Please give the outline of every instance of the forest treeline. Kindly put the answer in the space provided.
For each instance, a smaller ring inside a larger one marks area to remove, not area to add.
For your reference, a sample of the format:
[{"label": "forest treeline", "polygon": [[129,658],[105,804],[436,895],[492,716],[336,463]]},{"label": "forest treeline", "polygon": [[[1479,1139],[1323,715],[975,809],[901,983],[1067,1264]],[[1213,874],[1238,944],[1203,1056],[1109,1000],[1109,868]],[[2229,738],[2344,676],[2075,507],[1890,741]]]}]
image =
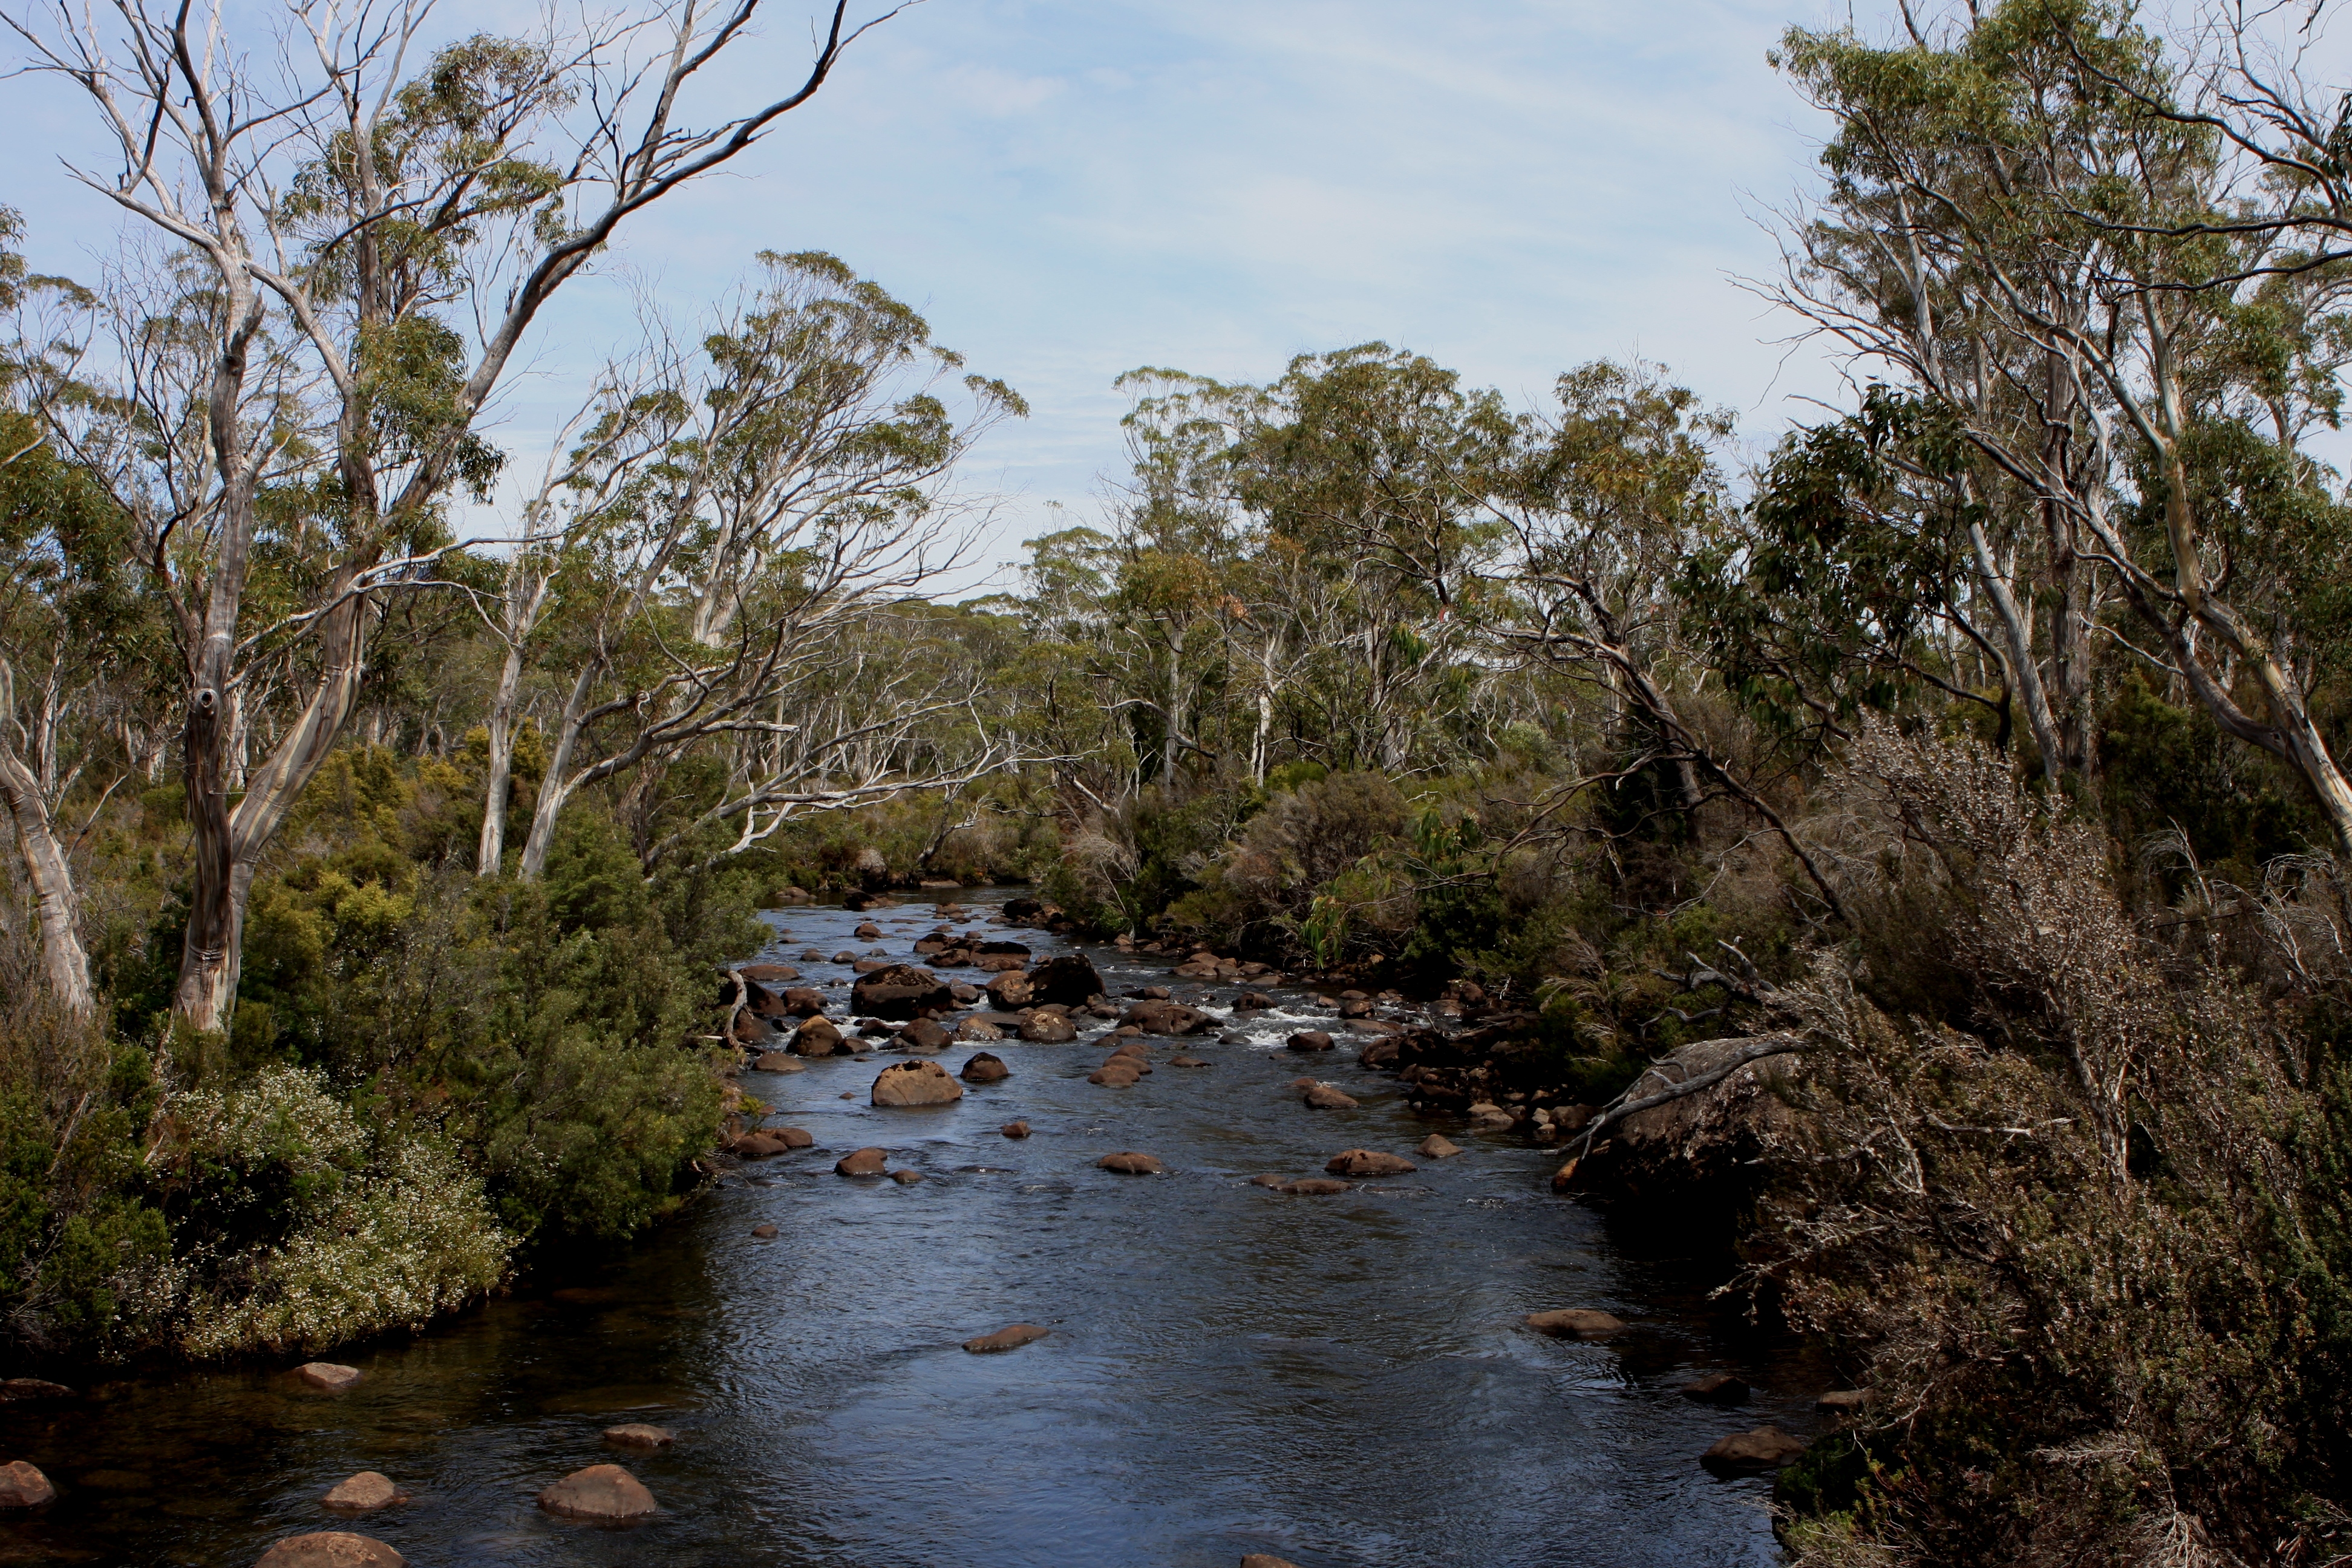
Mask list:
[{"label": "forest treeline", "polygon": [[1370,975],[1424,994],[1465,979],[1521,1021],[1558,1079],[1601,1100],[1685,1042],[1778,1029],[1801,1043],[1792,1133],[1742,1196],[1741,1294],[1830,1346],[1874,1401],[1782,1479],[1783,1537],[1801,1563],[2322,1563],[2346,1552],[2352,1243],[2347,1227],[2352,502],[2336,462],[2352,335],[2352,99],[2303,73],[2280,15],[2166,35],[2126,7],[2052,0],[1906,12],[1889,37],[1791,29],[1771,62],[1832,126],[1814,187],[1780,218],[1786,271],[1750,285],[1850,366],[1852,396],[1758,448],[1662,365],[1585,363],[1529,406],[1382,342],[1306,355],[1254,384],[1147,367],[1127,376],[1129,467],[1096,516],[1044,532],[1003,591],[952,603],[992,516],[964,459],[1024,403],[887,290],[824,252],[746,249],[739,289],[685,317],[650,305],[542,449],[499,447],[486,421],[545,307],[645,210],[787,122],[860,35],[845,7],[785,97],[730,105],[706,67],[739,44],[753,7],[649,12],[575,37],[426,39],[300,4],[268,47],[206,46],[204,17],[130,0],[112,16],[11,8],[34,65],[80,98],[117,158],[90,197],[130,226],[91,278],[35,276],[6,217],[0,300],[11,314],[0,440],[0,777],[13,827],[0,930],[0,1289],[16,1345],[68,1359],[315,1349],[430,1321],[551,1252],[631,1236],[690,1194],[721,1121],[721,965],[760,941],[753,910],[799,889],[1034,880],[1072,927]]}]

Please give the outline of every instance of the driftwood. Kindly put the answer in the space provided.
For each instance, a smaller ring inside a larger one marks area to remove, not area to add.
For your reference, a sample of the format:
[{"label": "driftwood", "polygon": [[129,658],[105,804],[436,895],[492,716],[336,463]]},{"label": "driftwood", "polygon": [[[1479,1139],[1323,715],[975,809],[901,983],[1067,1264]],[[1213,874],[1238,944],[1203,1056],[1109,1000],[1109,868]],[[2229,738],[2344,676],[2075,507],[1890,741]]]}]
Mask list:
[{"label": "driftwood", "polygon": [[[1633,1116],[1712,1088],[1757,1060],[1804,1051],[1810,1043],[1800,1034],[1784,1031],[1754,1037],[1727,1059],[1651,1094],[1633,1099],[1633,1089],[1671,1063],[1654,1064],[1626,1092],[1593,1117],[1585,1127],[1577,1155],[1553,1177],[1555,1187],[1565,1184],[1604,1131]],[[1729,1042],[1720,1040],[1694,1043],[1706,1046]]]}]

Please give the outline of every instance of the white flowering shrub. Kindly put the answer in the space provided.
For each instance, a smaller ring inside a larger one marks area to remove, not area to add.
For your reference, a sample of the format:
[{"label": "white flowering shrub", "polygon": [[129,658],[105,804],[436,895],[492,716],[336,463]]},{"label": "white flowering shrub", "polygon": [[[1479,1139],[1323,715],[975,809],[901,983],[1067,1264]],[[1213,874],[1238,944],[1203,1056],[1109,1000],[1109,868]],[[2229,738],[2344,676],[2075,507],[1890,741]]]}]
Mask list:
[{"label": "white flowering shrub", "polygon": [[211,1356],[250,1351],[313,1352],[394,1328],[420,1329],[437,1315],[462,1307],[502,1280],[513,1239],[495,1223],[479,1184],[445,1151],[425,1142],[400,1144],[382,1163],[349,1184],[277,1247],[259,1249],[223,1272],[240,1288],[215,1292],[194,1304],[182,1344],[194,1355]]}]

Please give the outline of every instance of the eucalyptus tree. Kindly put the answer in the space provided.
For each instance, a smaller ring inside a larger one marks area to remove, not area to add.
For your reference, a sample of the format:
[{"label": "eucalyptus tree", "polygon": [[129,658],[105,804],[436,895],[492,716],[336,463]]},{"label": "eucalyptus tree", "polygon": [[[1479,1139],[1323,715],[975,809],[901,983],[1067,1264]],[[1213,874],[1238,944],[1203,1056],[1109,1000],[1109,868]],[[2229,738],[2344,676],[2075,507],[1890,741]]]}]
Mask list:
[{"label": "eucalyptus tree", "polygon": [[695,833],[724,826],[738,850],[767,837],[797,812],[853,806],[971,779],[1005,760],[992,742],[950,760],[918,742],[924,726],[977,708],[970,670],[911,654],[893,606],[921,596],[961,563],[972,511],[954,488],[957,466],[983,432],[1026,408],[1004,383],[961,372],[961,358],[934,343],[921,317],[826,254],[762,255],[757,285],[696,349],[657,343],[649,367],[614,387],[564,467],[559,531],[540,511],[527,518],[531,549],[554,552],[555,631],[540,657],[566,687],[517,873],[527,880],[541,874],[563,805],[581,790],[625,774],[642,797],[668,765],[719,747],[726,762],[686,827],[640,844],[656,859]]},{"label": "eucalyptus tree", "polygon": [[[475,426],[541,312],[633,216],[736,156],[819,90],[861,27],[835,3],[806,74],[745,107],[697,112],[720,92],[713,62],[731,56],[753,25],[761,0],[658,4],[527,37],[472,37],[430,52],[430,6],[296,1],[257,39],[233,7],[126,1],[103,11],[22,0],[0,11],[41,68],[80,90],[110,146],[111,172],[75,170],[86,184],[159,235],[185,273],[185,340],[154,380],[122,389],[174,435],[173,458],[114,471],[141,561],[173,623],[184,661],[184,778],[196,862],[174,1011],[196,1029],[221,1028],[236,994],[243,911],[257,863],[353,711],[381,592],[414,577],[446,544],[446,501],[453,488],[487,492],[501,457]],[[290,716],[231,809],[234,705],[262,661],[290,676]],[[275,552],[295,557],[288,600],[255,627],[246,600],[259,561]]]},{"label": "eucalyptus tree", "polygon": [[[2275,753],[2298,771],[2339,841],[2352,846],[2352,792],[2311,700],[2343,647],[2342,599],[2331,567],[2352,535],[2327,472],[2302,445],[2311,428],[2335,422],[2342,351],[2330,265],[2287,252],[2292,226],[2241,221],[2248,170],[2211,120],[2184,111],[2196,89],[2188,67],[2121,8],[2063,0],[2007,0],[1881,47],[1845,33],[1790,32],[1778,58],[1838,128],[1824,155],[1832,177],[1788,301],[1925,394],[2042,514],[2045,541],[2036,578],[2012,595],[2063,606],[2045,651],[2058,656],[2074,725],[2053,719],[2044,753],[2087,759],[2085,652],[2061,640],[2096,623],[2095,595],[2070,564],[2087,561],[2155,639],[2150,659],[2230,734]],[[2012,645],[2009,660],[2039,731],[2028,660]],[[1979,565],[1979,580],[1998,609],[2005,584]]]}]

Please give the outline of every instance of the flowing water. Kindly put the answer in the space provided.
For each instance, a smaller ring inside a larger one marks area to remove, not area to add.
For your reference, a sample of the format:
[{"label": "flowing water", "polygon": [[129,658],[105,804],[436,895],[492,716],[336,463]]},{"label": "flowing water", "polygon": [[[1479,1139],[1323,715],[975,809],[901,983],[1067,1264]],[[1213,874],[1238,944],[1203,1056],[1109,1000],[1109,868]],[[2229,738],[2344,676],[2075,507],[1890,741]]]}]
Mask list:
[{"label": "flowing water", "polygon": [[[1100,1047],[999,1044],[1014,1075],[946,1107],[877,1110],[866,1100],[884,1055],[814,1060],[800,1074],[744,1073],[744,1089],[816,1136],[816,1149],[743,1166],[592,1279],[539,1280],[422,1336],[344,1354],[367,1378],[340,1397],[307,1393],[277,1367],[99,1383],[71,1405],[0,1406],[0,1458],[37,1463],[62,1494],[37,1517],[0,1521],[0,1563],[250,1565],[271,1541],[306,1530],[353,1528],[395,1545],[413,1565],[763,1565],[801,1568],[1225,1568],[1259,1551],[1312,1568],[1349,1565],[1761,1565],[1776,1561],[1761,1479],[1716,1479],[1696,1460],[1716,1436],[1769,1420],[1809,1434],[1820,1370],[1705,1298],[1722,1267],[1688,1237],[1626,1231],[1546,1189],[1555,1153],[1412,1117],[1391,1079],[1358,1069],[1349,1048],[1305,1058],[1280,1045],[1312,1013],[1302,993],[1276,992],[1285,1007],[1251,1026],[1251,1043],[1185,1042],[1211,1068],[1158,1068],[1128,1089],[1087,1084]],[[797,960],[802,948],[908,951],[939,917],[916,902],[864,916],[824,906],[775,913],[778,957],[820,984],[847,969]],[[1438,1126],[1468,1152],[1335,1197],[1288,1196],[1247,1184],[1253,1173],[1313,1173],[1344,1147],[1408,1151]],[[662,1505],[649,1522],[604,1529],[542,1514],[536,1492],[575,1468],[611,1460],[627,1465]],[[388,1473],[414,1500],[352,1522],[335,1520],[317,1500],[334,1481],[362,1468]],[[1602,1307],[1633,1325],[1604,1344],[1550,1341],[1519,1325],[1530,1310]],[[874,1144],[928,1178],[911,1186],[833,1175],[838,1154]],[[1739,1372],[1759,1390],[1745,1411],[1695,1405],[1676,1389],[1713,1370]],[[1111,992],[1167,981],[1168,962],[1089,948]],[[1051,1337],[1007,1354],[967,1355],[962,1340],[1022,1320],[1051,1326]],[[1363,1102],[1358,1111],[1307,1110],[1287,1084],[1304,1071],[1328,1077]],[[619,1420],[673,1428],[674,1447],[615,1453],[600,1432]],[[1095,1168],[1104,1152],[1152,1152],[1169,1173],[1132,1178]],[[961,930],[1004,895],[969,898]],[[885,928],[880,944],[849,936],[867,918]],[[1017,1116],[1035,1129],[1023,1142],[997,1131]],[[1064,943],[1015,931],[1043,956]]]}]

